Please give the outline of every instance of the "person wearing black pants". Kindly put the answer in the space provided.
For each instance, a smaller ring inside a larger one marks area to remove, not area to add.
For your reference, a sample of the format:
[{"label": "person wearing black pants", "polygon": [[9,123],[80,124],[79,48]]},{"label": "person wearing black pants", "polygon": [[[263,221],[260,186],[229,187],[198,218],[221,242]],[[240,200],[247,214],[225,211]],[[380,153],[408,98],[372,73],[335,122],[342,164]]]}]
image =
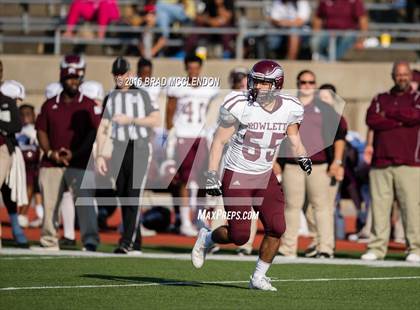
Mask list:
[{"label": "person wearing black pants", "polygon": [[[142,193],[145,186],[152,151],[149,141],[152,128],[160,125],[160,116],[158,108],[152,103],[148,94],[144,89],[138,89],[128,85],[127,80],[130,76],[130,65],[124,58],[119,57],[113,62],[112,71],[117,86],[105,99],[105,108],[102,120],[97,134],[97,145],[96,168],[99,174],[103,176],[107,175],[115,180],[116,195],[122,208],[123,231],[119,244],[113,253],[126,254],[140,250],[140,210]],[[112,141],[112,152],[110,156],[106,154],[107,139]]]}]

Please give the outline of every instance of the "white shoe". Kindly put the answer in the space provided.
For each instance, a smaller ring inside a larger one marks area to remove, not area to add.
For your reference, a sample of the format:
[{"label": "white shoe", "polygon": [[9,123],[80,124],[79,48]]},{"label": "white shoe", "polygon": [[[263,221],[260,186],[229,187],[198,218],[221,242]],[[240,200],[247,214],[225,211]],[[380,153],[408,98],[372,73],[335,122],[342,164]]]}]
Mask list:
[{"label": "white shoe", "polygon": [[27,216],[25,215],[19,214],[18,217],[18,222],[19,226],[23,228],[27,228],[29,224],[29,221]]},{"label": "white shoe", "polygon": [[420,255],[413,253],[409,254],[406,258],[406,261],[412,263],[420,263]]},{"label": "white shoe", "polygon": [[132,251],[128,251],[127,254],[129,256],[141,256],[143,254],[142,251],[136,250],[130,250]]},{"label": "white shoe", "polygon": [[44,246],[40,245],[42,246],[31,246],[30,249],[34,251],[46,251],[55,252],[60,251],[60,250],[59,246],[52,246],[46,247],[48,246]]},{"label": "white shoe", "polygon": [[251,276],[249,284],[249,288],[251,289],[255,289],[269,291],[277,291],[277,288],[273,287],[271,284],[271,279],[268,277],[264,276],[260,278],[255,278],[252,276]]},{"label": "white shoe", "polygon": [[142,224],[140,227],[141,232],[141,236],[144,237],[148,237],[155,236],[157,234],[156,231],[145,228]]},{"label": "white shoe", "polygon": [[374,261],[379,259],[377,255],[375,253],[371,252],[366,252],[368,253],[363,254],[361,257],[362,260],[369,261]]},{"label": "white shoe", "polygon": [[208,230],[204,228],[202,228],[198,234],[198,236],[194,246],[191,253],[191,257],[192,263],[195,268],[201,268],[203,265],[205,260],[206,254],[208,250],[205,245],[206,241],[206,237],[208,232]]},{"label": "white shoe", "polygon": [[192,237],[196,237],[198,235],[198,231],[197,230],[194,226],[190,225],[181,225],[180,229],[180,233],[185,236]]},{"label": "white shoe", "polygon": [[41,227],[42,223],[42,219],[38,218],[39,219],[36,219],[32,221],[29,223],[29,227],[34,228],[36,228]]}]

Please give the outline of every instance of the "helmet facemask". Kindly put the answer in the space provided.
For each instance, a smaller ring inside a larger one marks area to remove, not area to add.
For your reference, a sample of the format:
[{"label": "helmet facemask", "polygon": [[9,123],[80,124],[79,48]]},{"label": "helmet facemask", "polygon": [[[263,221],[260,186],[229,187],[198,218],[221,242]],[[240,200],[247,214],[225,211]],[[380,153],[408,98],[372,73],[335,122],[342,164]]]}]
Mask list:
[{"label": "helmet facemask", "polygon": [[[263,107],[271,103],[275,98],[275,93],[276,89],[275,85],[275,81],[272,79],[261,78],[257,78],[249,76],[248,78],[249,92],[249,96],[251,100],[256,102],[261,106]],[[271,84],[270,89],[265,90],[256,88],[256,84],[260,82],[268,82]]]}]

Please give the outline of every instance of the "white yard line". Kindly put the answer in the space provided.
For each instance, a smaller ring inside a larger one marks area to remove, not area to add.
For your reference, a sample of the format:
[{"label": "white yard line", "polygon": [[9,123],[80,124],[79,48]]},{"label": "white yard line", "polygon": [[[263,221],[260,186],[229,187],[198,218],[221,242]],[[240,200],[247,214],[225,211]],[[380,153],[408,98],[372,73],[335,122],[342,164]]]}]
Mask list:
[{"label": "white yard line", "polygon": [[[0,291],[36,290],[63,289],[78,289],[101,288],[111,288],[134,287],[166,286],[181,286],[209,284],[209,285],[216,284],[240,284],[249,282],[249,280],[241,280],[237,281],[187,281],[165,282],[138,283],[126,284],[115,284],[93,285],[76,285],[54,286],[39,286],[17,287],[6,287],[0,288]],[[299,279],[272,279],[272,282],[321,282],[344,281],[383,281],[406,280],[420,280],[420,276],[407,276],[405,277],[382,277],[360,278],[331,278]]]},{"label": "white yard line", "polygon": [[[158,259],[165,259],[190,261],[190,254],[162,253],[145,253],[138,255],[122,255],[110,253],[76,251],[64,250],[55,252],[25,249],[7,248],[0,249],[0,260],[29,260],[33,259],[86,258],[122,258],[131,259],[135,258]],[[397,267],[420,268],[420,263],[411,263],[403,261],[392,261],[388,260],[384,261],[364,261],[357,259],[343,259],[339,258],[331,259],[325,259],[305,258],[301,257],[295,258],[288,258],[277,256],[272,264],[318,264],[327,265],[351,265],[375,267]],[[207,260],[220,261],[251,262],[256,262],[257,256],[218,255],[207,255]]]}]

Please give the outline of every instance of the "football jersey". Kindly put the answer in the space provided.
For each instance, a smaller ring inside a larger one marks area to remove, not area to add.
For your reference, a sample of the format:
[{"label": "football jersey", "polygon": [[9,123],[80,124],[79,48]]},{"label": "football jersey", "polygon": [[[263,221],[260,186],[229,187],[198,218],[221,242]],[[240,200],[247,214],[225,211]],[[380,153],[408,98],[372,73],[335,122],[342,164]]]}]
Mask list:
[{"label": "football jersey", "polygon": [[240,92],[236,91],[227,95],[221,107],[230,112],[238,122],[238,126],[237,130],[230,140],[228,148],[224,158],[224,164],[227,169],[237,172],[249,174],[258,174],[266,172],[272,169],[274,159],[281,143],[286,136],[287,127],[292,124],[302,122],[304,109],[298,99],[294,97],[280,94],[276,95],[276,102],[275,106],[271,112],[266,110],[259,104],[255,102],[249,102],[247,96],[246,92]]},{"label": "football jersey", "polygon": [[145,87],[142,89],[146,90],[149,95],[151,102],[152,105],[156,107],[158,107],[158,98],[160,93],[162,89],[161,87],[157,86],[148,86],[150,87]]},{"label": "football jersey", "polygon": [[177,105],[173,120],[176,136],[182,138],[206,137],[206,133],[205,128],[207,112],[210,102],[219,94],[219,88],[211,87],[169,87],[167,93],[168,97],[173,97],[177,98]]}]

